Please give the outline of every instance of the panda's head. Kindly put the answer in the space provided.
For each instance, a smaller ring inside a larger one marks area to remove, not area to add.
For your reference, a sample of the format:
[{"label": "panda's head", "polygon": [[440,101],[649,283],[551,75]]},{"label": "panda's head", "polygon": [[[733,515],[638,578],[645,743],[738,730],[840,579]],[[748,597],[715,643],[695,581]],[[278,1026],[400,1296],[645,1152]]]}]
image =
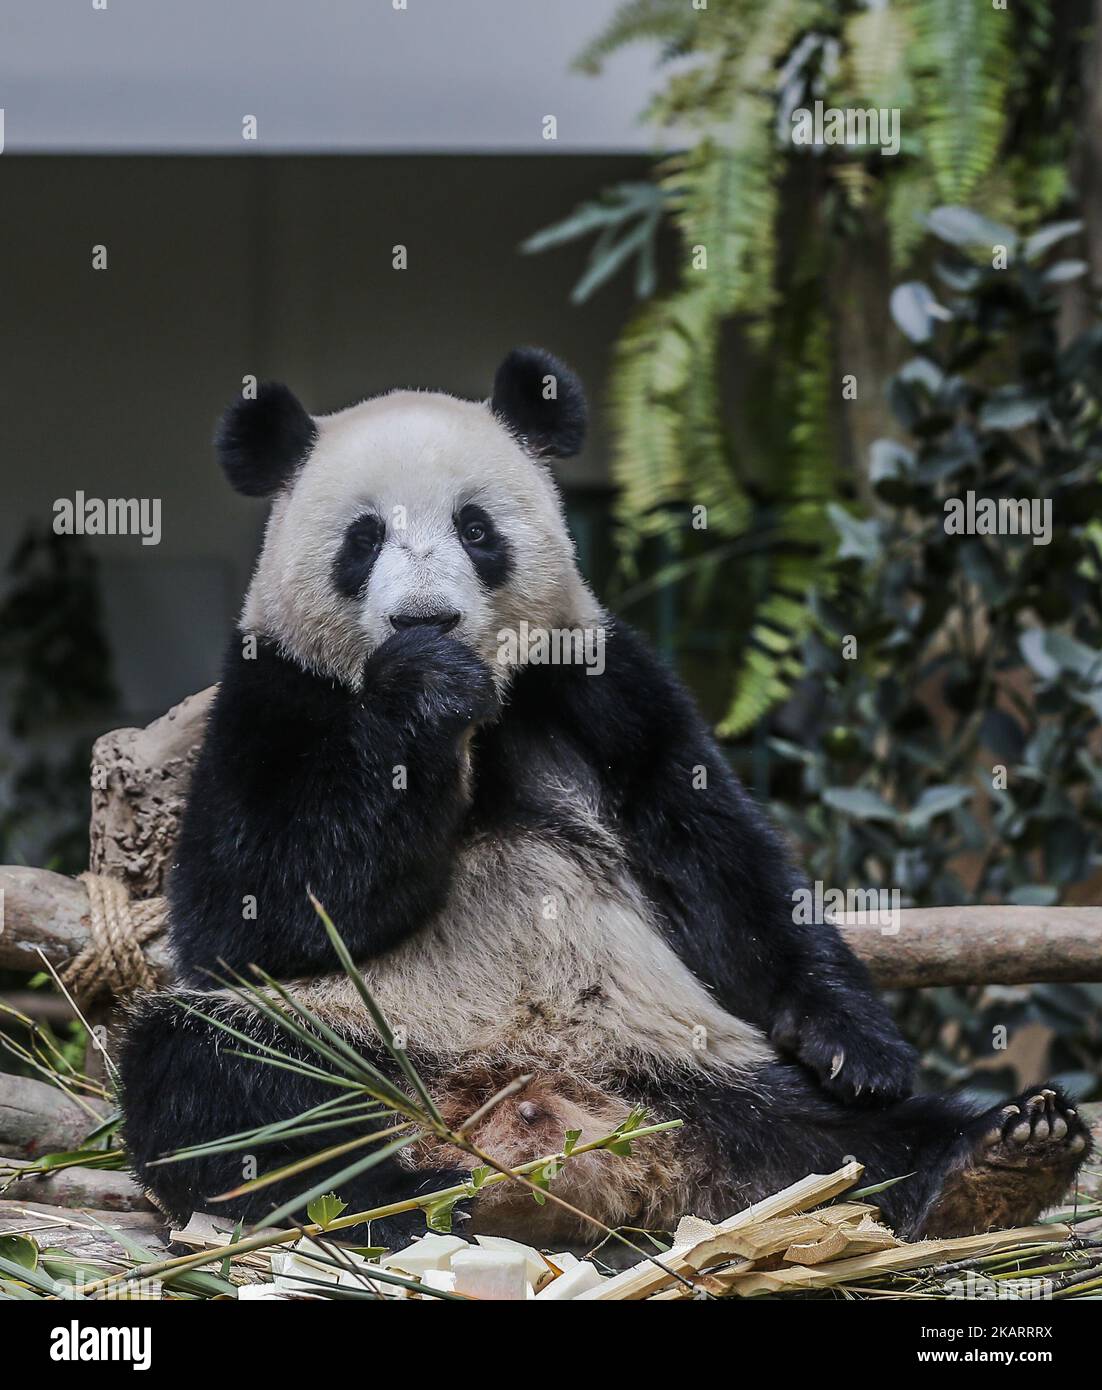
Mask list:
[{"label": "panda's head", "polygon": [[271,514],[243,613],[243,627],[274,640],[304,666],[356,685],[366,656],[401,626],[432,624],[469,645],[507,681],[511,659],[501,633],[528,628],[586,628],[601,621],[595,601],[579,575],[555,484],[543,460],[577,453],[585,433],[586,407],[579,381],[567,367],[542,350],[518,348],[501,363],[489,401],[472,402],[437,393],[398,390],[326,416],[312,417],[285,386],[270,383],[230,407],[220,424],[215,446],[230,483],[243,494],[273,498]]}]

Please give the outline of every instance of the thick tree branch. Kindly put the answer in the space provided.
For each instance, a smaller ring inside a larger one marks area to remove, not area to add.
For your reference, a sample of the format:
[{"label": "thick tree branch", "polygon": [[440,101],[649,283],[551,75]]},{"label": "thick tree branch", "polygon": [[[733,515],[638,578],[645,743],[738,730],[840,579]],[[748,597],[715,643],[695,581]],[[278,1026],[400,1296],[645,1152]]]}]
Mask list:
[{"label": "thick tree branch", "polygon": [[899,932],[887,935],[881,927],[842,921],[841,928],[849,945],[866,963],[881,988],[895,988],[989,983],[1008,984],[1102,981],[1102,907],[965,906],[905,909],[899,913]]}]

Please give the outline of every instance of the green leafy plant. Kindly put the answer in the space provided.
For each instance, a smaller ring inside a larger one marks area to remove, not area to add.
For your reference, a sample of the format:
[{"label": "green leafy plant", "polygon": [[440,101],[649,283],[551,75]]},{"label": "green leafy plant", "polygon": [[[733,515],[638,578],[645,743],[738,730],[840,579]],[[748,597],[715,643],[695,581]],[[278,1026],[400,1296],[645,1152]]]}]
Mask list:
[{"label": "green leafy plant", "polygon": [[[904,440],[883,439],[874,447],[870,476],[879,506],[872,517],[831,507],[838,542],[830,591],[812,602],[815,625],[802,650],[806,676],[772,745],[795,775],[778,783],[778,812],[804,848],[813,876],[828,884],[898,888],[906,906],[977,902],[1050,905],[1083,893],[1102,868],[1102,526],[1102,322],[1062,344],[1057,321],[1059,287],[1086,269],[1061,251],[1079,225],[1058,223],[1025,238],[962,209],[941,209],[928,219],[937,244],[933,283],[908,282],[893,295],[893,312],[914,353],[891,382],[890,401]],[[1067,986],[939,992],[912,1002],[911,1026],[931,1049],[927,1064],[944,1080],[978,1079],[976,1058],[991,1060],[992,1027],[1042,1020],[1055,1034],[1053,1062],[1063,1081],[1083,1095],[1097,1085],[1100,986]],[[1004,1075],[987,1069],[985,1089],[997,1091]]]}]

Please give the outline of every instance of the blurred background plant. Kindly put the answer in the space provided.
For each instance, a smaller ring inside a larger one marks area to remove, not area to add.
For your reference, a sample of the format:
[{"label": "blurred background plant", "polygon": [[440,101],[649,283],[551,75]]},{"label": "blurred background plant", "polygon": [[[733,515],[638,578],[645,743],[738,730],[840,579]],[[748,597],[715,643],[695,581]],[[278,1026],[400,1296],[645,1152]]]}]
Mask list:
[{"label": "blurred background plant", "polygon": [[[656,564],[678,588],[687,630],[722,629],[700,652],[684,629],[676,634],[678,653],[697,685],[710,693],[725,734],[743,735],[784,698],[800,671],[799,648],[810,621],[805,592],[828,583],[831,529],[825,509],[846,489],[869,499],[862,459],[888,425],[883,390],[897,360],[887,343],[891,280],[922,253],[923,219],[937,205],[972,202],[1018,229],[1031,227],[1067,199],[1079,125],[1080,73],[1089,4],[1025,0],[1001,12],[987,0],[718,0],[705,8],[680,0],[629,0],[577,60],[593,75],[626,44],[660,41],[667,76],[643,117],[678,151],[656,165],[652,183],[619,184],[523,244],[532,253],[594,235],[588,266],[573,294],[581,302],[632,261],[637,295],[646,301],[621,336],[611,386],[619,550],[623,576],[633,585]],[[886,155],[878,144],[796,144],[793,116],[820,101],[827,107],[894,110],[901,138],[898,155]],[[732,604],[723,578],[737,572],[741,602]],[[842,374],[851,375],[856,395],[842,402]],[[632,598],[655,590],[652,576]],[[663,229],[673,234],[662,256]]]},{"label": "blurred background plant", "polygon": [[[809,596],[810,630],[801,647],[804,677],[776,721],[772,747],[787,764],[772,789],[778,813],[802,847],[812,877],[830,884],[899,888],[907,904],[938,906],[971,902],[1044,905],[1088,899],[1102,859],[1102,530],[1097,519],[1102,501],[1102,322],[1062,345],[1057,334],[1057,288],[1085,270],[1083,262],[1059,256],[1059,246],[1079,231],[1077,222],[1048,226],[1020,243],[1011,231],[961,210],[936,210],[929,219],[941,245],[934,264],[936,290],[918,281],[899,286],[893,310],[915,353],[890,382],[889,398],[904,441],[884,439],[873,445],[869,476],[878,503],[872,516],[835,504],[829,509],[838,538],[828,584]],[[1102,985],[929,991],[906,1001],[905,1020],[924,1050],[930,1080],[957,1082],[983,1057],[982,1088],[998,1091],[1016,1077],[991,1051],[995,1028],[1042,1042],[1025,1024],[1043,1024],[1053,1033],[1049,1067],[1081,1095],[1097,1086]],[[949,533],[945,501],[968,497],[1025,500],[1041,523],[1051,507],[1046,535]],[[1008,268],[992,268],[991,247],[1007,246]]]},{"label": "blurred background plant", "polygon": [[[32,864],[72,875],[88,867],[88,838],[90,745],[116,700],[110,649],[104,633],[96,563],[79,537],[62,537],[45,528],[28,528],[8,562],[0,599],[0,710],[0,864]],[[48,989],[49,977],[0,970],[0,1047],[7,1053],[0,1070],[29,1071],[24,1056],[5,1047],[8,1033],[17,1050],[27,1046],[27,1030],[21,1018],[32,1017],[50,1037],[57,1026],[55,1045],[73,1061],[83,1048],[83,1029],[74,1022],[68,1005]]]},{"label": "blurred background plant", "polygon": [[69,874],[86,869],[90,753],[87,728],[95,728],[117,699],[108,644],[104,632],[96,563],[79,538],[58,536],[48,529],[32,528],[25,532],[7,566],[6,582],[0,598],[0,690],[5,726],[0,737],[0,773],[6,788],[0,809],[0,863],[35,863]]}]

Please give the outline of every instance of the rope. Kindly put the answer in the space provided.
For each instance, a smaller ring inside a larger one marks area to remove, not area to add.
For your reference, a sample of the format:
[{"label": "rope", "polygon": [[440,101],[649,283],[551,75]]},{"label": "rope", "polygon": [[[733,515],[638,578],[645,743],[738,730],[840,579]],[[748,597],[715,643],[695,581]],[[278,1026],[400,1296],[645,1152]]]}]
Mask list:
[{"label": "rope", "polygon": [[77,877],[87,886],[91,926],[90,941],[60,972],[65,985],[81,1000],[90,1000],[105,992],[118,998],[139,990],[153,990],[156,986],[156,977],[143,952],[143,946],[160,934],[165,924],[165,900],[161,899],[131,901],[126,885],[118,879],[86,871]]}]

